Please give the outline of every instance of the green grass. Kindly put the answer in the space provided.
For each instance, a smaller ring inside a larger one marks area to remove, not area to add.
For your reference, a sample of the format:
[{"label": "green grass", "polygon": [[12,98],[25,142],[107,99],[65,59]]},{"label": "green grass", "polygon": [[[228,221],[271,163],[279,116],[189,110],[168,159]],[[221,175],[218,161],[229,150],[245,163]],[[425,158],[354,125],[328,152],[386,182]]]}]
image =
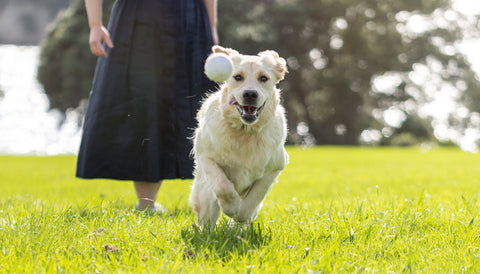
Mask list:
[{"label": "green grass", "polygon": [[169,210],[165,215],[148,215],[134,211],[135,194],[131,183],[102,180],[88,181],[74,178],[75,156],[43,157],[0,156],[0,273],[65,272],[129,272],[142,273],[169,272],[192,273],[283,273],[364,272],[397,273],[480,272],[480,221],[478,217],[480,202],[480,156],[455,149],[442,148],[426,152],[416,149],[322,147],[313,149],[287,148],[292,160],[266,200],[257,220],[251,225],[244,227],[230,227],[224,218],[213,232],[200,231],[193,225],[195,217],[188,204],[190,181],[168,181],[163,184],[158,200]]}]

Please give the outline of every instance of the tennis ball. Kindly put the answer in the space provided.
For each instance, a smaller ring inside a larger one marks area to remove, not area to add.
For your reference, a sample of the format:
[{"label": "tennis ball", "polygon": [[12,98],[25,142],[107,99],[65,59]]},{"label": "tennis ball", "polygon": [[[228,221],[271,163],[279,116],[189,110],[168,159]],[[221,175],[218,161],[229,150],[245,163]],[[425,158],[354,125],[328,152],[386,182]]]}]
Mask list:
[{"label": "tennis ball", "polygon": [[227,80],[232,74],[233,70],[233,65],[232,61],[229,56],[223,53],[213,53],[206,60],[204,69],[206,74],[208,78],[216,82],[223,82]]}]

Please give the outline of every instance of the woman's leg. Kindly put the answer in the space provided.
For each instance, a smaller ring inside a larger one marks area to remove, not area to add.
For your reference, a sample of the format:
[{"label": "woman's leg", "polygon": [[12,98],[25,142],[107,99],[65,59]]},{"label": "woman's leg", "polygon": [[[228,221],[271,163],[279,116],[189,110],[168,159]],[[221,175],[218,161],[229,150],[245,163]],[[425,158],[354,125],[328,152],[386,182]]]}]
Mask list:
[{"label": "woman's leg", "polygon": [[158,192],[162,183],[162,180],[157,183],[137,181],[134,181],[134,188],[135,188],[138,199],[137,209],[139,210],[143,210],[149,208],[154,208],[154,207]]}]

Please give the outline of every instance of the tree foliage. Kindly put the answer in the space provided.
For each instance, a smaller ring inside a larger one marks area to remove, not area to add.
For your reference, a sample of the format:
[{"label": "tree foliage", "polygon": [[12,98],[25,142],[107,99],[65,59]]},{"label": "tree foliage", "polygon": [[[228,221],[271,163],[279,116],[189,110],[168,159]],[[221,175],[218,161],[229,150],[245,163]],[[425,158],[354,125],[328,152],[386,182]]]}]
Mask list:
[{"label": "tree foliage", "polygon": [[[55,21],[50,25],[46,35],[41,44],[41,50],[38,71],[38,80],[43,86],[50,102],[50,108],[57,109],[63,112],[70,108],[74,108],[80,105],[83,99],[87,99],[90,91],[97,58],[91,54],[89,47],[89,29],[84,0],[73,0],[70,7],[60,12]],[[108,15],[114,0],[106,0],[104,3],[104,13]],[[104,16],[104,21],[107,22],[109,16]]]},{"label": "tree foliage", "polygon": [[[386,0],[382,1],[370,0],[226,0],[219,2],[219,32],[222,45],[234,48],[244,53],[255,54],[264,49],[274,49],[287,59],[290,73],[282,83],[284,102],[288,112],[291,141],[322,144],[357,144],[363,129],[374,129],[383,134],[385,144],[392,135],[408,133],[407,126],[388,124],[385,119],[385,111],[393,109],[415,119],[404,119],[403,123],[419,119],[418,107],[433,100],[437,92],[459,92],[458,99],[473,111],[480,111],[479,84],[465,57],[456,48],[454,44],[465,36],[467,28],[476,24],[450,8],[450,0]],[[77,105],[80,100],[86,97],[90,86],[94,63],[93,58],[88,51],[88,31],[84,9],[75,0],[71,8],[61,15],[47,37],[43,47],[39,78],[44,85],[54,108],[64,109]],[[433,138],[431,125],[417,122],[414,128],[417,132],[430,131],[422,135]],[[438,81],[419,81],[426,73]],[[383,79],[386,85],[376,85],[378,79]],[[439,86],[452,87],[445,90]]]},{"label": "tree foliage", "polygon": [[[412,116],[419,105],[429,100],[424,88],[410,78],[410,73],[417,64],[426,64],[429,68],[432,61],[440,67],[437,72],[442,80],[456,87],[460,80],[466,90],[465,96],[479,96],[477,80],[464,56],[460,52],[450,50],[456,41],[462,39],[464,25],[457,22],[463,16],[453,11],[448,11],[451,2],[445,0],[409,1],[387,0],[383,1],[367,0],[358,1],[308,0],[275,1],[232,0],[220,2],[222,18],[221,37],[225,45],[235,47],[241,51],[256,52],[260,48],[273,48],[287,58],[290,72],[283,85],[285,100],[289,114],[290,128],[294,130],[300,121],[306,122],[311,133],[319,144],[357,144],[360,133],[367,128],[381,128],[388,126],[383,119],[372,114],[376,110],[398,109]],[[390,91],[376,90],[373,84],[376,77],[393,73],[399,80]],[[408,30],[409,19],[413,16],[422,19],[429,27],[422,31]],[[449,13],[454,13],[453,19],[445,19]],[[446,24],[436,24],[435,19]]]}]

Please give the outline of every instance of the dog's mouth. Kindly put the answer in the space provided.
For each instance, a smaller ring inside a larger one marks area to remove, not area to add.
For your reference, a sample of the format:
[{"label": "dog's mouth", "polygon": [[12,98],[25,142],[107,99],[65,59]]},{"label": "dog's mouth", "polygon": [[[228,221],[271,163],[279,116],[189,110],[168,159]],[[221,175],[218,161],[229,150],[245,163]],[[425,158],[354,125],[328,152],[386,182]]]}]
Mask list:
[{"label": "dog's mouth", "polygon": [[234,105],[237,109],[240,114],[241,118],[244,123],[251,124],[255,122],[256,122],[260,113],[263,109],[265,105],[265,102],[262,106],[258,107],[250,105],[240,105],[237,100],[233,97],[230,101],[230,105]]}]

